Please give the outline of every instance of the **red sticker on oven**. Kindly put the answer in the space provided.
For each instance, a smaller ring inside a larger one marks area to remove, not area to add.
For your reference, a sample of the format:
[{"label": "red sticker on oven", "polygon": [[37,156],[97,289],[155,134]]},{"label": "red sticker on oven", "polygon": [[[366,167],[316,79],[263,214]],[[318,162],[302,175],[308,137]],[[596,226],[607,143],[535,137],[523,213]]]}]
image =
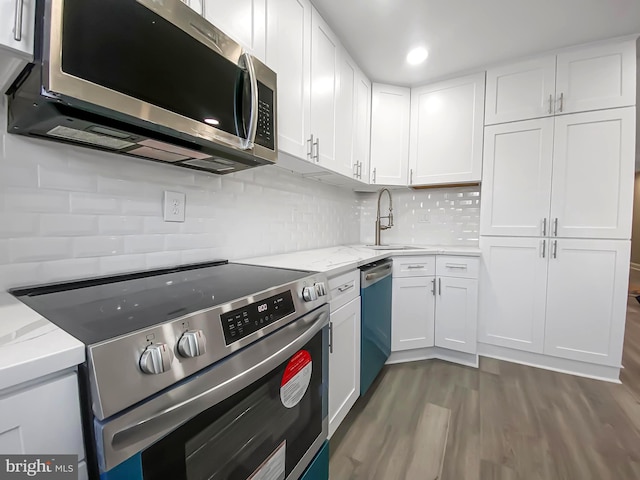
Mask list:
[{"label": "red sticker on oven", "polygon": [[287,408],[292,408],[298,404],[304,396],[310,383],[312,372],[312,362],[310,353],[304,349],[296,353],[290,360],[284,372],[281,384],[280,395],[283,405]]}]

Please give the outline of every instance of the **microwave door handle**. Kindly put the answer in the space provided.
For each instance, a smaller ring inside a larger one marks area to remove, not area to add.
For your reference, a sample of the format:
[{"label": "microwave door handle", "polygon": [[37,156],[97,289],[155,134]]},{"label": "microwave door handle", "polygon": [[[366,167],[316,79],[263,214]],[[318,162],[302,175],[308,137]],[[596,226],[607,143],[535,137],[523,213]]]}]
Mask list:
[{"label": "microwave door handle", "polygon": [[246,66],[249,74],[251,90],[251,113],[249,123],[249,129],[245,145],[245,149],[249,150],[253,148],[257,132],[258,112],[258,83],[252,56],[248,53],[244,52],[242,55],[243,62]]}]

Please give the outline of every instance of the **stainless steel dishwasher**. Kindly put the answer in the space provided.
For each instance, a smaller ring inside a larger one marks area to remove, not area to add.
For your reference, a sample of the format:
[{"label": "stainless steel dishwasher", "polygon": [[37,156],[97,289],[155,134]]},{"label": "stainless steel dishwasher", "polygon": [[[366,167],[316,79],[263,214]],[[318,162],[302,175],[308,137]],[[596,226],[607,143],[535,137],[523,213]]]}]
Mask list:
[{"label": "stainless steel dishwasher", "polygon": [[392,260],[383,260],[360,267],[361,275],[361,395],[365,394],[386,362],[391,352],[392,275]]}]

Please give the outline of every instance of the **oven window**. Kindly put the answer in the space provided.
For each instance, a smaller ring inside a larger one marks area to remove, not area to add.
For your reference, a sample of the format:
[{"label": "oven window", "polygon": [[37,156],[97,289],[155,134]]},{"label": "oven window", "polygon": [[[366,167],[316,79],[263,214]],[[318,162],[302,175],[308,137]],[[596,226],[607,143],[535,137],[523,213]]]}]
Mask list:
[{"label": "oven window", "polygon": [[259,468],[281,469],[285,478],[297,464],[322,431],[323,411],[323,390],[327,387],[323,383],[323,332],[319,332],[297,354],[273,370],[268,375],[231,397],[205,411],[142,453],[144,479],[201,480],[248,480]]}]

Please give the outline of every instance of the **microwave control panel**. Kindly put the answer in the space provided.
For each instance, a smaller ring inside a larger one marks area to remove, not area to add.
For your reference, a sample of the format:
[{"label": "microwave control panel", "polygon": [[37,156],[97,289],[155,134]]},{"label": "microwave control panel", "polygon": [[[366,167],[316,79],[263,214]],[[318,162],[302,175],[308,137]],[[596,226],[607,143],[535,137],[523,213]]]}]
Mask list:
[{"label": "microwave control panel", "polygon": [[283,293],[223,314],[220,316],[226,344],[227,346],[295,312],[295,308],[290,290]]},{"label": "microwave control panel", "polygon": [[262,83],[258,82],[258,110],[257,129],[255,143],[271,150],[275,150],[275,142],[274,127],[275,123],[274,112],[274,92]]}]

